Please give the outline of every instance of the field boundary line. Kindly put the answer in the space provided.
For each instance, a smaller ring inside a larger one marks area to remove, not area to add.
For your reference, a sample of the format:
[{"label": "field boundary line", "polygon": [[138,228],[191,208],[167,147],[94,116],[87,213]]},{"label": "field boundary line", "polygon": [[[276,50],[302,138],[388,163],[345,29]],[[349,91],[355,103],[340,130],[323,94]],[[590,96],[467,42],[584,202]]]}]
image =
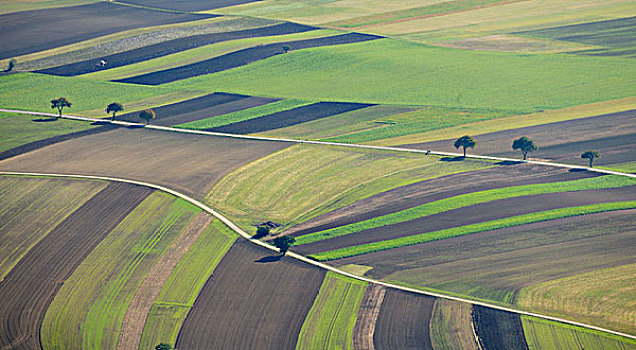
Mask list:
[{"label": "field boundary line", "polygon": [[[122,121],[67,115],[62,115],[62,118],[72,120],[104,124],[109,124],[127,127],[136,127],[148,129],[180,133],[212,136],[251,140],[305,144],[310,144],[376,150],[389,151],[453,157],[464,157],[461,153],[442,152],[438,151],[413,149],[397,147],[342,143],[322,141],[267,137],[194,130]],[[544,161],[524,160],[500,157],[467,154],[464,158],[473,159],[506,162],[513,162],[549,166],[568,169],[581,170],[605,174],[624,176],[632,178],[636,178],[636,174],[632,174],[609,170],[562,163]],[[54,113],[50,113],[7,109],[0,109],[0,112],[53,117],[58,117],[59,115]]]},{"label": "field boundary line", "polygon": [[[286,255],[314,266],[345,276],[370,283],[417,294],[431,296],[476,305],[527,316],[539,318],[580,327],[595,330],[636,340],[636,335],[624,333],[584,323],[547,315],[540,314],[459,297],[397,285],[360,276],[341,270],[337,268],[314,260],[289,250]],[[48,173],[30,172],[22,172],[0,171],[0,175],[39,176],[43,176],[69,178],[76,178],[119,182],[142,186],[162,191],[171,194],[188,202],[198,207],[204,211],[214,216],[243,238],[255,244],[275,252],[279,252],[279,249],[269,244],[253,238],[230,220],[212,208],[197,200],[184,194],[163,186],[146,182],[121,178],[104,176],[82,175]]]}]

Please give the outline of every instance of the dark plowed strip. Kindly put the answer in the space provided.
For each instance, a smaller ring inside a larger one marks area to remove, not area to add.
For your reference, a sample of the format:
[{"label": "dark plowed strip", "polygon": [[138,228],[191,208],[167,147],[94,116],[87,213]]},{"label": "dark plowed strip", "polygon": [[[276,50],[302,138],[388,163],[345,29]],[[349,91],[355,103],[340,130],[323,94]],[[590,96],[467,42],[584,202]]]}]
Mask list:
[{"label": "dark plowed strip", "polygon": [[350,205],[324,214],[290,229],[286,233],[294,236],[298,236],[349,224],[400,211],[434,201],[463,194],[512,186],[516,186],[563,181],[569,181],[584,178],[598,176],[598,174],[589,172],[570,172],[566,170],[526,164],[517,164],[445,176],[404,186],[360,200]]},{"label": "dark plowed strip", "polygon": [[345,34],[321,38],[277,43],[254,47],[241,50],[207,60],[176,68],[169,69],[118,80],[115,82],[129,83],[147,85],[158,85],[189,78],[200,75],[209,74],[245,65],[256,61],[265,59],[283,53],[282,47],[287,46],[292,50],[296,50],[315,47],[346,44],[374,40],[380,38],[379,36],[355,33]]},{"label": "dark plowed strip", "polygon": [[64,135],[60,135],[28,143],[2,152],[0,152],[0,161],[9,158],[22,154],[57,143],[62,142],[67,140],[84,136],[91,135],[115,129],[118,126],[109,125],[106,125],[95,128],[76,132]]},{"label": "dark plowed strip", "polygon": [[36,71],[41,73],[64,76],[72,76],[89,73],[97,71],[119,67],[168,55],[202,46],[208,45],[224,41],[241,39],[245,38],[281,35],[304,32],[317,29],[313,27],[292,23],[283,23],[272,26],[239,31],[219,33],[198,35],[171,40],[115,54],[102,57],[107,63],[106,67],[100,67],[96,64],[99,60],[94,59]]},{"label": "dark plowed strip", "polygon": [[449,228],[490,221],[514,216],[560,208],[602,203],[633,200],[636,196],[636,186],[622,188],[598,190],[543,194],[498,200],[452,210],[392,225],[366,230],[335,238],[299,246],[293,249],[302,254],[310,254],[350,246],[407,236]]},{"label": "dark plowed strip", "polygon": [[9,346],[13,349],[23,349],[27,350],[40,349],[39,329],[46,311],[60,287],[82,261],[118,223],[151,193],[151,189],[125,184],[113,183],[97,194],[57,226],[24,256],[0,284],[0,315],[1,319],[0,340],[0,347]]},{"label": "dark plowed strip", "polygon": [[400,291],[392,289],[387,289],[377,322],[374,337],[375,350],[410,349],[432,349],[429,332],[429,326],[435,300],[435,298]]},{"label": "dark plowed strip", "polygon": [[281,128],[319,119],[346,112],[372,106],[371,104],[348,103],[328,102],[320,102],[314,104],[303,106],[296,108],[237,123],[232,124],[209,129],[207,131],[212,131],[239,134],[247,134],[261,132],[269,130]]},{"label": "dark plowed strip", "polygon": [[528,349],[524,334],[520,315],[475,305],[473,307],[473,321],[480,345],[482,350],[506,350],[510,349],[521,350]]},{"label": "dark plowed strip", "polygon": [[181,349],[258,349],[265,350],[294,349],[303,322],[312,305],[324,278],[325,271],[286,257],[280,259],[272,252],[241,240],[236,242],[215,270],[213,277],[208,281],[199,295],[181,330],[175,347]]},{"label": "dark plowed strip", "polygon": [[[153,109],[156,113],[156,119],[151,123],[160,125],[169,126],[176,125],[212,117],[277,101],[276,99],[259,97],[252,97],[244,95],[221,93],[212,94],[172,104],[159,107]],[[116,119],[134,122],[142,122],[137,112],[123,115]]]},{"label": "dark plowed strip", "polygon": [[184,14],[155,11],[114,4],[104,1],[91,4],[68,7],[28,11],[0,15],[0,35],[4,38],[2,47],[0,51],[0,59],[3,59],[46,50],[126,30],[143,27],[164,24],[184,22],[208,18],[217,17],[216,15]]},{"label": "dark plowed strip", "polygon": [[117,0],[117,2],[125,3],[156,8],[180,11],[202,11],[243,4],[261,0],[185,0]]}]

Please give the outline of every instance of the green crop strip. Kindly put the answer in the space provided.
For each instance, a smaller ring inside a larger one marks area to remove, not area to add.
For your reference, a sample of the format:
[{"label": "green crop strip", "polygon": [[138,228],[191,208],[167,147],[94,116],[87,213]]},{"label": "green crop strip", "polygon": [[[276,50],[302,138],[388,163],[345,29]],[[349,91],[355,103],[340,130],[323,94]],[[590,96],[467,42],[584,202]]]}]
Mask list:
[{"label": "green crop strip", "polygon": [[311,255],[311,257],[319,261],[327,261],[396,248],[450,238],[475,233],[522,225],[544,221],[608,211],[632,209],[636,208],[636,201],[627,201],[625,202],[616,202],[564,208],[521,215],[492,221],[446,229],[415,235],[389,240],[370,243],[357,246],[343,248]]},{"label": "green crop strip", "polygon": [[541,184],[535,184],[502,188],[465,194],[439,200],[405,210],[331,229],[297,237],[296,244],[301,245],[355,233],[361,231],[390,225],[472,205],[504,199],[540,194],[615,188],[627,186],[636,185],[636,179],[613,175],[575,180]]},{"label": "green crop strip", "polygon": [[586,349],[629,349],[636,345],[636,340],[607,333],[584,328],[522,315],[521,319],[527,343],[531,350],[548,349],[573,349],[577,348]]},{"label": "green crop strip", "polygon": [[267,115],[311,104],[312,102],[292,99],[275,102],[260,106],[234,112],[223,115],[201,120],[191,122],[178,125],[177,128],[196,130],[201,130],[208,129],[224,125],[236,123],[261,117]]},{"label": "green crop strip", "polygon": [[353,330],[357,318],[358,310],[362,301],[368,283],[339,275],[332,272],[328,272],[319,291],[318,295],[304,322],[300,332],[296,348],[298,350],[309,349],[353,349]]}]

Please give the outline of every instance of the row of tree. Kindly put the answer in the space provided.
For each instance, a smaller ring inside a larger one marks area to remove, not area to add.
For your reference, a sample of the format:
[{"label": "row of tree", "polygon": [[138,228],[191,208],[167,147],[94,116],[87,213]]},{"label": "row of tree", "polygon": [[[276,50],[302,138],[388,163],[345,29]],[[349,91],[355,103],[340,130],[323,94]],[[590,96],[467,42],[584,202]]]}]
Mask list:
[{"label": "row of tree", "polygon": [[[51,109],[57,109],[59,114],[58,118],[62,118],[62,112],[64,108],[71,108],[72,104],[66,97],[62,97],[55,99],[51,100]],[[104,111],[108,114],[112,114],[112,120],[116,120],[116,114],[120,112],[124,111],[124,107],[121,103],[113,102],[108,105]],[[138,116],[148,124],[149,124],[151,120],[156,118],[156,113],[151,109],[147,109],[139,112]]]},{"label": "row of tree", "polygon": [[[523,160],[526,160],[528,153],[532,152],[537,150],[538,148],[530,138],[523,136],[513,141],[512,146],[512,150],[520,150],[523,155]],[[466,157],[466,152],[467,148],[473,148],[477,145],[477,141],[471,136],[466,135],[459,138],[454,142],[454,146],[456,149],[463,148],[463,156]],[[589,159],[589,167],[593,167],[593,160],[597,158],[601,158],[599,151],[589,150],[581,154],[581,159]]]}]

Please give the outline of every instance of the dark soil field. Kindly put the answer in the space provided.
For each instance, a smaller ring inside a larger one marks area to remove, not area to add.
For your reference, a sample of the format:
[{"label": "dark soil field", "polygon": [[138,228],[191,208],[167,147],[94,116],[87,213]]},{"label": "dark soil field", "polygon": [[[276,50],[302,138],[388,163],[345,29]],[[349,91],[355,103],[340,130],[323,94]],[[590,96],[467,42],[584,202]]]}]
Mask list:
[{"label": "dark soil field", "polygon": [[256,133],[290,126],[298,124],[328,117],[334,115],[372,106],[371,104],[347,103],[333,102],[320,102],[288,110],[241,122],[209,129],[211,131],[239,134],[245,134]]},{"label": "dark soil field", "polygon": [[308,26],[292,23],[282,23],[276,25],[260,28],[229,32],[198,35],[166,41],[132,50],[102,57],[107,63],[107,67],[101,67],[95,64],[99,61],[94,59],[36,71],[41,73],[64,76],[71,76],[89,73],[105,69],[109,69],[123,66],[168,55],[202,46],[213,44],[219,42],[245,38],[290,34],[313,30],[316,28]]},{"label": "dark soil field", "polygon": [[384,240],[430,232],[448,228],[461,226],[546,210],[600,203],[633,200],[636,196],[636,185],[622,188],[597,190],[542,194],[497,200],[452,210],[400,223],[362,231],[339,237],[307,244],[295,247],[295,251],[304,254],[308,254]]},{"label": "dark soil field", "polygon": [[77,6],[20,12],[0,15],[0,35],[4,38],[2,47],[0,51],[0,59],[15,57],[22,55],[46,50],[130,29],[165,24],[184,22],[214,17],[216,15],[185,14],[155,11],[110,3],[105,1]]},{"label": "dark soil field", "polygon": [[287,46],[294,50],[324,46],[347,44],[378,39],[382,37],[372,35],[352,33],[327,37],[277,43],[248,48],[203,61],[179,67],[150,73],[114,81],[118,82],[148,85],[158,85],[202,75],[209,74],[245,65],[256,61],[265,59],[283,53],[282,47]]},{"label": "dark soil field", "polygon": [[285,257],[281,259],[276,253],[263,249],[243,240],[238,240],[220,263],[200,293],[181,330],[176,345],[180,349],[270,349],[274,350],[294,348],[302,325],[312,305],[324,278],[325,272],[319,268]]},{"label": "dark soil field", "polygon": [[505,350],[510,349],[521,350],[528,349],[524,334],[520,315],[512,313],[474,305],[473,308],[473,320],[478,338],[482,349],[485,350]]},{"label": "dark soil field", "polygon": [[630,263],[635,258],[633,247],[636,242],[636,230],[633,224],[635,210],[626,210],[573,217],[490,231],[349,258],[335,261],[333,265],[360,264],[374,267],[364,275],[378,279],[398,280],[419,285],[505,301],[509,292],[515,293],[522,288],[529,285],[597,269]]},{"label": "dark soil field", "polygon": [[227,138],[170,133],[139,128],[131,129],[121,128],[116,130],[78,138],[59,143],[25,154],[20,155],[0,162],[0,169],[19,171],[38,171],[60,173],[113,176],[150,182],[163,185],[198,198],[204,198],[218,180],[236,168],[288,146],[289,144],[274,142],[238,140]]},{"label": "dark soil field", "polygon": [[[153,109],[156,113],[156,118],[152,123],[158,125],[171,126],[208,118],[262,105],[277,101],[277,99],[222,93],[214,93],[212,94],[168,105],[161,106]],[[138,116],[137,112],[118,116],[117,119],[133,122],[143,122]]]},{"label": "dark soil field", "polygon": [[208,10],[237,5],[248,3],[261,0],[116,0],[117,2],[149,7],[157,8],[180,11],[192,11],[192,12]]},{"label": "dark soil field", "polygon": [[348,206],[329,212],[289,229],[285,233],[294,236],[298,236],[370,219],[376,217],[400,211],[430,202],[463,194],[512,186],[575,180],[583,178],[597,176],[597,174],[589,172],[572,172],[562,169],[526,164],[511,165],[444,176],[407,185],[360,200]]},{"label": "dark soil field", "polygon": [[410,349],[432,349],[429,331],[429,326],[435,300],[435,298],[400,291],[392,289],[387,289],[377,322],[374,337],[375,350]]},{"label": "dark soil field", "polygon": [[[603,158],[595,160],[594,164],[598,165],[636,161],[636,110],[629,111],[542,125],[503,131],[479,135],[473,135],[478,143],[473,153],[514,158],[521,158],[521,152],[512,150],[511,146],[513,140],[522,136],[526,136],[533,140],[538,150],[529,154],[530,159],[547,159],[572,164],[587,165],[587,159],[580,159],[580,154],[587,150],[598,150]],[[454,139],[408,145],[404,147],[451,152],[458,152],[453,146]]]},{"label": "dark soil field", "polygon": [[63,221],[28,252],[0,283],[0,319],[0,348],[25,349],[31,350],[40,348],[39,330],[46,311],[60,287],[82,261],[120,221],[153,191],[139,186],[113,183],[97,194]]}]

